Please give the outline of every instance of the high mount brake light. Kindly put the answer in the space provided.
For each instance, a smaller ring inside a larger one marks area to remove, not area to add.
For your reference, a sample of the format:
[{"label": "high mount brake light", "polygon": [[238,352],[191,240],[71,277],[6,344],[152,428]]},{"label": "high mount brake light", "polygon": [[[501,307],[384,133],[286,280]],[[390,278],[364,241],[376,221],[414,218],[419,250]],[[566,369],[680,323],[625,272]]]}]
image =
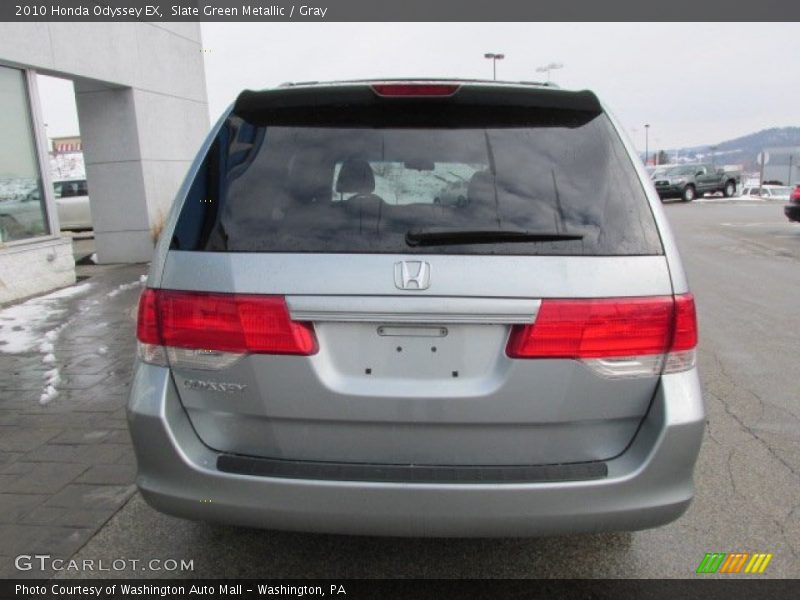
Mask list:
[{"label": "high mount brake light", "polygon": [[385,97],[428,97],[435,96],[444,97],[454,95],[460,87],[458,84],[439,84],[417,83],[402,83],[396,84],[373,84],[372,89],[377,95]]},{"label": "high mount brake light", "polygon": [[291,321],[284,297],[279,296],[209,293],[146,289],[143,293],[140,301],[137,326],[137,338],[141,343],[172,348],[194,349],[214,352],[310,355],[316,353],[318,348],[313,328],[310,324]]}]

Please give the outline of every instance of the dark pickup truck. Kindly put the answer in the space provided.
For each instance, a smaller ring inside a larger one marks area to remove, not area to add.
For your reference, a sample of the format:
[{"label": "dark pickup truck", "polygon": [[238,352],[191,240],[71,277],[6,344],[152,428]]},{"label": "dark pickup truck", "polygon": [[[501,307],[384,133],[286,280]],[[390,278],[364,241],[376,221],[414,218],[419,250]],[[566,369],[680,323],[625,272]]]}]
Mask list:
[{"label": "dark pickup truck", "polygon": [[670,198],[680,198],[684,201],[688,202],[707,193],[722,192],[726,198],[736,194],[737,187],[740,181],[740,173],[709,164],[692,164],[690,165],[680,165],[661,171],[656,171],[653,176],[655,187],[661,199]]}]

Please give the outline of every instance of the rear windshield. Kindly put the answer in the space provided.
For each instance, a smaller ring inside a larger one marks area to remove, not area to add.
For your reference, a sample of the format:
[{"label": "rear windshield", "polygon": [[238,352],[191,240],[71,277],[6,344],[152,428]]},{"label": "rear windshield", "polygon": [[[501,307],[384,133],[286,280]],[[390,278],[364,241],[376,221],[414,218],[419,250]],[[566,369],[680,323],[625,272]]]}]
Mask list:
[{"label": "rear windshield", "polygon": [[[171,242],[172,249],[221,252],[390,253],[592,255],[650,255],[663,253],[660,240],[641,182],[605,114],[576,119],[561,113],[520,127],[416,127],[253,125],[234,115],[222,126],[191,187]],[[435,244],[413,244],[411,238],[421,233],[457,232],[464,235],[441,239]],[[512,232],[515,236],[495,236],[494,232]]]}]

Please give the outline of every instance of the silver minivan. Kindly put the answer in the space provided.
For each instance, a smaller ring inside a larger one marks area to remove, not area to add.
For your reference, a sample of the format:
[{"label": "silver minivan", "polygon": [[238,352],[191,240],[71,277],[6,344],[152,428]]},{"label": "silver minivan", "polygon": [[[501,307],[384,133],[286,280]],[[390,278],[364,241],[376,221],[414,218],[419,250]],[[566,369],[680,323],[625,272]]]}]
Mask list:
[{"label": "silver minivan", "polygon": [[[409,536],[513,536],[655,527],[683,514],[693,495],[692,475],[704,429],[704,410],[695,362],[697,334],[694,304],[661,203],[632,146],[593,93],[522,83],[400,80],[289,84],[271,90],[242,92],[209,134],[179,193],[160,240],[139,306],[137,360],[128,409],[142,495],[155,509],[181,517],[287,530]],[[440,201],[456,189],[463,202]]]}]

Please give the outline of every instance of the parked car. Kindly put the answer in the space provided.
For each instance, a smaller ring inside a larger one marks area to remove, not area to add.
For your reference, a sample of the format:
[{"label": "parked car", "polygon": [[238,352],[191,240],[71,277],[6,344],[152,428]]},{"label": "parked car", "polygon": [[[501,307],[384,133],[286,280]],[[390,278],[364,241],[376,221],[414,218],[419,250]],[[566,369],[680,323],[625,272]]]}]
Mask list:
[{"label": "parked car", "polygon": [[790,193],[789,203],[784,208],[784,212],[789,221],[800,222],[800,183]]},{"label": "parked car", "polygon": [[85,179],[78,180],[63,180],[54,182],[54,195],[58,213],[60,228],[64,230],[80,230],[93,229],[87,183]]},{"label": "parked car", "polygon": [[782,200],[789,201],[792,190],[789,186],[765,185],[761,186],[751,186],[742,189],[742,196],[747,196],[765,200]]},{"label": "parked car", "polygon": [[725,197],[731,197],[735,195],[741,176],[738,171],[731,171],[708,164],[678,165],[653,178],[654,184],[659,195],[662,199],[673,198],[680,198],[687,203],[707,193],[721,192]]},{"label": "parked car", "polygon": [[[13,181],[2,186],[2,193],[0,193],[0,241],[11,241],[39,235],[45,235],[47,222],[42,204],[39,183],[35,180],[18,182]],[[83,230],[92,228],[91,213],[86,180],[66,180],[54,182],[54,196],[61,230]]]},{"label": "parked car", "polygon": [[[620,138],[619,127],[591,91],[574,92],[540,85],[466,81],[362,81],[289,85],[262,91],[244,91],[211,131],[180,190],[153,259],[138,311],[138,356],[128,404],[128,418],[138,464],[137,484],[145,500],[158,510],[182,517],[288,530],[410,536],[508,536],[655,527],[683,514],[693,497],[693,471],[704,430],[704,409],[695,362],[697,334],[694,304],[665,214],[631,145]],[[466,202],[435,202],[445,172],[469,173]]]}]

